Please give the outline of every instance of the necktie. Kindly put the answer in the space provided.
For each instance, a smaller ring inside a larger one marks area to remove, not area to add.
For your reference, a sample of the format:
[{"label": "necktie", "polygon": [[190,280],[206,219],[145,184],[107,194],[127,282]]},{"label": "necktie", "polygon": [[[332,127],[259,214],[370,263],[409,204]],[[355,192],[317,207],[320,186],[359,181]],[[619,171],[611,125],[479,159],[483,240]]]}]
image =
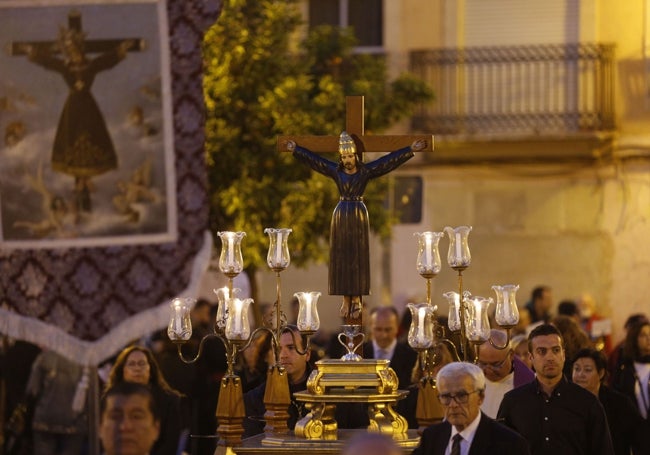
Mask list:
[{"label": "necktie", "polygon": [[452,439],[453,439],[450,455],[460,455],[460,443],[463,438],[460,434],[456,434]]}]

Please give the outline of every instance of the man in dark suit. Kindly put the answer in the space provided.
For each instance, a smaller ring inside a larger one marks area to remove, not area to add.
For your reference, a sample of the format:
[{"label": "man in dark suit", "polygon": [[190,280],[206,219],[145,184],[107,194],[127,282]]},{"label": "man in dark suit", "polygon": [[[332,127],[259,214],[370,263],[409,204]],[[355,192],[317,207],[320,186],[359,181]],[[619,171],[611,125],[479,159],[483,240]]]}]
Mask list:
[{"label": "man in dark suit", "polygon": [[363,344],[363,358],[368,359],[383,359],[390,360],[390,366],[395,372],[398,378],[400,389],[406,389],[411,383],[411,377],[412,371],[417,359],[417,352],[412,349],[407,343],[398,342],[397,337],[399,316],[397,310],[393,307],[384,306],[375,308],[371,312],[370,325],[370,329],[372,336],[372,340]]},{"label": "man in dark suit", "polygon": [[445,421],[431,426],[424,430],[419,446],[414,450],[413,455],[458,455],[462,454],[473,455],[529,455],[530,451],[526,440],[515,432],[491,419],[479,410],[484,398],[485,377],[481,369],[476,365],[465,362],[454,362],[444,366],[437,374],[438,397],[445,410]]}]

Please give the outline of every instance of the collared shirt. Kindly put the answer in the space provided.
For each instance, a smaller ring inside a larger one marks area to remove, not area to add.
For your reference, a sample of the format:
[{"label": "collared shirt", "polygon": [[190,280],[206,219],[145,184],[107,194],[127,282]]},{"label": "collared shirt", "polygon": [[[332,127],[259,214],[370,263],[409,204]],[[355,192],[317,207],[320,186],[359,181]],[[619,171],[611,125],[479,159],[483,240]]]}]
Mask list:
[{"label": "collared shirt", "polygon": [[[376,341],[372,340],[374,356],[378,359],[382,359],[391,360],[393,356],[395,348],[397,344],[397,338],[386,348],[382,348],[377,345]],[[380,356],[380,354],[383,350],[384,354]]]},{"label": "collared shirt", "polygon": [[460,455],[468,455],[469,451],[477,430],[481,417],[481,413],[479,412],[475,419],[466,427],[460,432],[452,425],[451,428],[451,435],[447,447],[445,451],[445,455],[450,455],[452,447],[453,441],[454,436],[460,433],[462,439],[460,443]]},{"label": "collared shirt", "polygon": [[504,395],[506,393],[514,388],[514,372],[512,372],[499,381],[491,381],[486,378],[486,382],[485,397],[483,402],[481,405],[481,410],[487,415],[492,418],[496,418],[498,410]]},{"label": "collared shirt", "polygon": [[604,411],[596,396],[576,384],[570,383],[563,377],[549,397],[543,392],[537,379],[530,383],[516,388],[505,394],[498,412],[498,418],[526,438],[529,443],[532,455],[610,455],[614,453],[608,425]]}]

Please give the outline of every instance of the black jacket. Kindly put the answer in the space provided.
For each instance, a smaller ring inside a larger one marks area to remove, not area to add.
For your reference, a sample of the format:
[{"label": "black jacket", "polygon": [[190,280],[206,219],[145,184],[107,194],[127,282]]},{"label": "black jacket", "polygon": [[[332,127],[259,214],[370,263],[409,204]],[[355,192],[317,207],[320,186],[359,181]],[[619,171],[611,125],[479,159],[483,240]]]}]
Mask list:
[{"label": "black jacket", "polygon": [[[515,432],[491,419],[481,412],[481,418],[472,442],[468,455],[529,455],[530,453],[528,445],[524,438]],[[413,455],[444,455],[451,436],[451,425],[445,421],[426,428],[423,433],[418,447],[413,451]]]}]

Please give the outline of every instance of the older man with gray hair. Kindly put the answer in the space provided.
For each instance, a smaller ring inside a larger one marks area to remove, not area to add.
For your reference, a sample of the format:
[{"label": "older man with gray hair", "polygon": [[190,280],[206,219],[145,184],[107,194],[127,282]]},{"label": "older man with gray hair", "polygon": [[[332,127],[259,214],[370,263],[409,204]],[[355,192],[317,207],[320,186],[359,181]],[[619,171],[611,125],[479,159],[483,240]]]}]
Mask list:
[{"label": "older man with gray hair", "polygon": [[483,455],[528,455],[530,451],[526,440],[517,433],[498,423],[480,411],[480,406],[484,400],[485,378],[482,370],[476,365],[465,362],[453,362],[442,367],[437,375],[438,397],[445,411],[445,421],[431,426],[424,430],[419,446],[414,450],[413,455],[458,455],[462,454]]},{"label": "older man with gray hair", "polygon": [[483,370],[486,380],[485,398],[480,409],[491,418],[496,418],[499,407],[505,393],[515,388],[533,381],[535,377],[534,372],[523,363],[514,353],[514,349],[510,344],[504,349],[498,349],[508,342],[506,333],[492,328],[490,332],[490,339],[492,343],[488,342],[480,345],[477,365]]}]

